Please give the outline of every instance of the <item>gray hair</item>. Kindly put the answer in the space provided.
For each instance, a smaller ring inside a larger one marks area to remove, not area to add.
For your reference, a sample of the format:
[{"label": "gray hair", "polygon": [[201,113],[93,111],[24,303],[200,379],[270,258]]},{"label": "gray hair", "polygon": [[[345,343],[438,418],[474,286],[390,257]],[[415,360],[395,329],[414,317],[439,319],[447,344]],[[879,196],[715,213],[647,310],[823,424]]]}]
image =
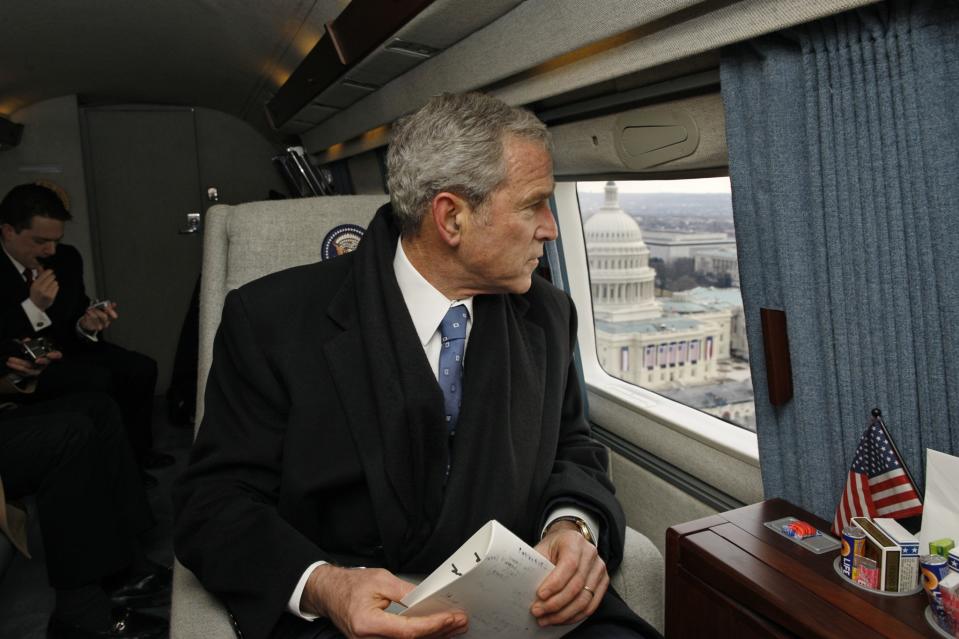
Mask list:
[{"label": "gray hair", "polygon": [[527,110],[510,106],[493,97],[478,93],[454,94],[447,93],[434,97],[416,112],[399,120],[394,126],[387,156],[388,184],[393,209],[400,222],[403,234],[412,234],[417,232],[430,203],[439,192],[447,191],[459,195],[474,209],[482,206],[493,192],[505,181],[507,170],[504,149],[506,137],[514,136],[540,143],[550,150],[550,136],[545,125]]}]

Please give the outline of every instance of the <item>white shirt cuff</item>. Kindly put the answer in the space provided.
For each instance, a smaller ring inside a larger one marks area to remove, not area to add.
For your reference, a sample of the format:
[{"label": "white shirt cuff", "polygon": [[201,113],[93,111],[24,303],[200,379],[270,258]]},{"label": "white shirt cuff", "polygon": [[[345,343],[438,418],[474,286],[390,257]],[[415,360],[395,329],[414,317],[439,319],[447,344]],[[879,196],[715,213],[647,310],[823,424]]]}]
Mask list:
[{"label": "white shirt cuff", "polygon": [[39,331],[52,325],[52,321],[46,313],[37,307],[31,299],[28,298],[23,301],[21,305],[26,315],[32,326],[34,331]]},{"label": "white shirt cuff", "polygon": [[302,612],[300,608],[300,603],[302,595],[309,577],[315,568],[328,563],[324,561],[317,561],[309,566],[302,575],[296,586],[288,603],[288,611],[292,614],[307,621],[314,621],[318,616]]},{"label": "white shirt cuff", "polygon": [[98,333],[95,331],[91,333],[82,328],[80,324],[80,319],[78,319],[75,327],[77,335],[82,338],[94,342],[98,342]]},{"label": "white shirt cuff", "polygon": [[594,516],[581,509],[574,507],[561,507],[552,511],[547,518],[544,526],[541,532],[541,538],[553,522],[562,517],[571,516],[582,519],[586,524],[594,540],[598,543],[600,530],[599,524]]}]

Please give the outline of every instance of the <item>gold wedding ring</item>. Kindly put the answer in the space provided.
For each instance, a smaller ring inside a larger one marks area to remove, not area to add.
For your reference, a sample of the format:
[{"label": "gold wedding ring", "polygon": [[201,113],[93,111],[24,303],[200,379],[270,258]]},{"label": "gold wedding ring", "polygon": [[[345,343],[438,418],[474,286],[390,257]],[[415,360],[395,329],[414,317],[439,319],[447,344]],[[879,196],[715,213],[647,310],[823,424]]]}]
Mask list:
[{"label": "gold wedding ring", "polygon": [[592,588],[585,586],[584,585],[583,590],[589,593],[590,597],[593,597],[595,594]]}]

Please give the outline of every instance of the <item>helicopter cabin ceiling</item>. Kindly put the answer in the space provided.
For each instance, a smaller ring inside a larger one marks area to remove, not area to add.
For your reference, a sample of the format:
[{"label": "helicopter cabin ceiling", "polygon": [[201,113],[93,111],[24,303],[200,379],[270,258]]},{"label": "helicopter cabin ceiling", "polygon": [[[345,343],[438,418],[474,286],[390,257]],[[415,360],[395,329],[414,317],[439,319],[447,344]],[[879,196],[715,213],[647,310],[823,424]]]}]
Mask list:
[{"label": "helicopter cabin ceiling", "polygon": [[726,44],[869,3],[874,0],[657,0],[351,0],[4,0],[0,23],[0,115],[11,115],[23,107],[54,97],[74,94],[86,105],[133,104],[199,106],[234,114],[278,141],[296,135],[321,163],[344,157],[384,144],[390,122],[421,105],[429,96],[444,91],[487,90],[513,104],[545,105],[553,98],[573,95],[629,76],[636,85],[656,79],[657,68],[715,51]]},{"label": "helicopter cabin ceiling", "polygon": [[[388,141],[390,123],[421,106],[431,95],[446,91],[483,90],[515,105],[553,108],[584,96],[598,97],[593,89],[619,89],[624,80],[632,90],[673,79],[664,73],[703,73],[703,62],[716,69],[717,51],[724,46],[873,3],[877,0],[648,0],[524,0],[513,9],[382,86],[376,88],[349,106],[324,115],[320,122],[299,132],[304,146],[320,165],[379,147]],[[468,11],[469,0],[448,0]]]},{"label": "helicopter cabin ceiling", "polygon": [[[276,133],[267,121],[265,106],[352,2],[345,0],[132,0],[116,2],[103,0],[4,0],[0,18],[0,116],[8,116],[26,106],[57,96],[76,94],[83,105],[134,104],[201,106],[232,114],[277,137],[302,130],[295,122]],[[356,0],[351,4],[370,7],[369,23],[392,5],[418,5],[426,19],[408,33],[427,48],[386,48],[393,38],[354,67],[355,77],[351,83],[338,83],[323,95],[323,101],[305,108],[300,116],[313,120],[323,113],[332,114],[425,59],[424,53],[447,47],[516,5],[522,0],[485,0],[465,11],[462,1],[457,11],[450,9],[456,2],[420,0]]]}]

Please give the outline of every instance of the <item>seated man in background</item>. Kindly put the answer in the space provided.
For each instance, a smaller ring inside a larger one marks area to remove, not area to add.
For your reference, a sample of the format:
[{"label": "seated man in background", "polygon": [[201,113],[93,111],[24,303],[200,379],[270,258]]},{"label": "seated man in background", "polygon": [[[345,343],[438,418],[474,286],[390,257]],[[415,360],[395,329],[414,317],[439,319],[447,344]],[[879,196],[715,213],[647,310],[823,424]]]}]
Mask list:
[{"label": "seated man in background", "polygon": [[152,406],[157,374],[156,362],[147,356],[106,342],[99,334],[119,317],[114,303],[99,307],[91,306],[84,287],[82,258],[74,247],[61,244],[65,223],[72,218],[60,196],[49,188],[35,184],[24,184],[13,188],[0,203],[0,241],[7,259],[0,258],[0,315],[4,329],[1,338],[47,337],[69,358],[50,367],[41,377],[36,394],[37,399],[47,399],[78,391],[107,391],[120,407],[129,440],[142,468],[153,468],[173,464],[173,457],[153,451],[152,426]]},{"label": "seated man in background", "polygon": [[[530,113],[479,94],[440,96],[394,126],[388,157],[391,203],[378,210],[357,250],[334,259],[273,274],[228,293],[205,395],[205,413],[187,470],[175,488],[175,553],[229,608],[246,638],[445,637],[465,633],[469,622],[463,613],[441,613],[415,619],[383,611],[413,588],[394,574],[430,573],[488,520],[497,519],[556,565],[530,603],[531,620],[544,627],[586,621],[569,635],[578,638],[658,636],[610,589],[608,572],[622,561],[625,518],[608,477],[606,449],[591,438],[573,360],[576,332],[575,310],[568,296],[532,272],[557,229],[548,203],[554,186],[547,128]],[[358,565],[386,570],[351,570]]]},{"label": "seated man in background", "polygon": [[58,399],[19,405],[49,361],[61,357],[57,351],[32,363],[14,356],[4,360],[6,372],[0,382],[0,472],[8,499],[35,496],[49,582],[55,590],[55,605],[46,636],[52,639],[108,637],[151,638],[165,636],[167,625],[164,620],[133,609],[163,605],[169,600],[170,572],[147,559],[137,537],[155,524],[139,479],[137,467],[122,427],[118,408],[108,395],[91,393],[67,395]]}]

